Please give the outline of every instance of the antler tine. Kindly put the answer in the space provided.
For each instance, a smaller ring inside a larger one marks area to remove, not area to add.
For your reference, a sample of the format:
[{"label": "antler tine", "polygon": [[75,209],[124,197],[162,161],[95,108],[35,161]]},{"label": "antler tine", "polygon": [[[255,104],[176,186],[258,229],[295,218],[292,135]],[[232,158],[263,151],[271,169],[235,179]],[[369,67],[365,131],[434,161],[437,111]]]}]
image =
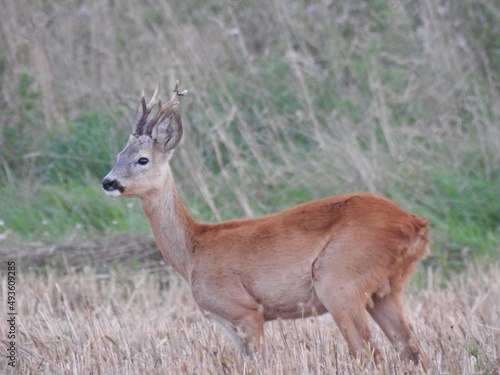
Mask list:
[{"label": "antler tine", "polygon": [[147,103],[147,108],[150,110],[160,99],[158,95],[159,89],[159,84],[157,83],[152,97],[148,104]]},{"label": "antler tine", "polygon": [[178,90],[179,81],[177,81],[175,87],[173,91],[174,93],[170,99],[163,106],[159,100],[159,110],[147,126],[145,134],[151,135],[154,127],[164,116],[167,112],[167,110],[173,107],[179,103],[176,99],[177,96],[185,96],[187,93],[187,89],[180,92]]},{"label": "antler tine", "polygon": [[169,100],[164,106],[165,109],[172,107],[178,104],[176,98],[178,95],[178,89],[179,81],[176,81],[176,84],[174,89],[173,92],[174,93]]},{"label": "antler tine", "polygon": [[174,93],[169,100],[169,101],[162,107],[166,109],[174,106],[178,104],[178,101],[175,99],[179,96],[184,96],[189,92],[186,90],[181,91],[183,92],[179,92],[178,88],[179,84],[179,81],[176,81],[176,84],[174,89],[172,92]]},{"label": "antler tine", "polygon": [[147,111],[147,107],[144,95],[144,91],[143,94],[141,98],[141,102],[142,114],[143,114]]},{"label": "antler tine", "polygon": [[188,91],[187,89],[184,90],[180,92],[178,90],[179,81],[177,79],[175,87],[173,91],[177,96],[183,96],[187,95]]},{"label": "antler tine", "polygon": [[[153,107],[159,100],[158,94],[159,90],[159,86],[157,83],[155,90],[151,99],[147,105],[145,99],[144,89],[142,90],[141,101],[141,105],[136,116],[136,125],[135,134],[139,135],[143,135],[144,126],[151,111]],[[139,118],[139,112],[142,108],[142,114]]]}]

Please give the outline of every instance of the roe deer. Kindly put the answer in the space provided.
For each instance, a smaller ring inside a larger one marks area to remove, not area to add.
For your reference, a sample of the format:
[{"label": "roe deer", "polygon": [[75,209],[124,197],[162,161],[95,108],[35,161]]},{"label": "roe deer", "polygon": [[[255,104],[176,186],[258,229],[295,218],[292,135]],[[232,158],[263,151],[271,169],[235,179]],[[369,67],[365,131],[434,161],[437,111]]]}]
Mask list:
[{"label": "roe deer", "polygon": [[[177,84],[172,98],[162,106],[157,89],[147,105],[143,96],[133,124],[133,133],[124,149],[118,154],[116,164],[101,183],[108,196],[138,197],[148,218],[157,244],[166,261],[189,283],[195,301],[202,310],[211,313],[228,331],[246,353],[251,353],[253,348],[262,348],[265,357],[264,322],[276,319],[295,319],[329,312],[340,329],[353,355],[363,357],[368,346],[377,362],[384,359],[371,341],[366,311],[372,316],[405,361],[425,362],[425,358],[403,315],[402,296],[404,284],[420,260],[428,250],[428,223],[426,219],[409,213],[387,199],[370,193],[336,196],[306,203],[279,213],[254,219],[234,220],[216,224],[199,223],[187,212],[176,189],[169,161],[183,134],[180,114],[176,108],[179,93]],[[149,115],[156,103],[160,103],[158,112],[149,120]]]}]

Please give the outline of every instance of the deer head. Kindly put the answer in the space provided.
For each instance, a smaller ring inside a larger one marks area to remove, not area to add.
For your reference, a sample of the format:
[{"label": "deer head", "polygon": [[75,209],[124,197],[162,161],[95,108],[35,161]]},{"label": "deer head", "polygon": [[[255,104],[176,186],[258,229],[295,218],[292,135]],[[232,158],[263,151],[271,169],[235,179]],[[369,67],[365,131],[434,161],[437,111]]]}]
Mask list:
[{"label": "deer head", "polygon": [[[115,196],[139,197],[153,190],[162,188],[168,175],[168,162],[175,148],[181,140],[183,131],[180,115],[176,108],[177,103],[177,96],[184,96],[188,91],[178,92],[178,81],[171,99],[163,106],[158,95],[158,85],[148,105],[146,103],[143,92],[140,105],[133,122],[132,133],[125,148],[118,154],[116,164],[103,180],[102,185],[107,195]],[[149,120],[151,112],[156,104],[158,104],[158,112]]]}]

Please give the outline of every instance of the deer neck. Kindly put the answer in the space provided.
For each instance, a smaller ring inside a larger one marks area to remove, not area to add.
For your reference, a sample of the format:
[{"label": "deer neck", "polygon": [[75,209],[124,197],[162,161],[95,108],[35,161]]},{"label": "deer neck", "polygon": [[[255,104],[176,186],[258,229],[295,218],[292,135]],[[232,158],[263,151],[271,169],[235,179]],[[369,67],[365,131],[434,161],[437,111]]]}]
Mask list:
[{"label": "deer neck", "polygon": [[164,188],[153,192],[141,198],[141,203],[144,211],[149,220],[156,243],[163,256],[168,263],[188,281],[192,264],[193,244],[193,238],[194,228],[197,223],[189,214],[185,208],[177,191],[171,170],[168,168],[168,174]]}]

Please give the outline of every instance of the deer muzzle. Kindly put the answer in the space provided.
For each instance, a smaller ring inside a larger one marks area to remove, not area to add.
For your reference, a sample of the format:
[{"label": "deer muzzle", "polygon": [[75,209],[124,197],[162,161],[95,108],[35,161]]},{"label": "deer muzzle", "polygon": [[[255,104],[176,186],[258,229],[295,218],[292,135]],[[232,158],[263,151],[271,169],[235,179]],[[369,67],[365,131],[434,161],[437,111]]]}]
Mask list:
[{"label": "deer muzzle", "polygon": [[124,189],[124,187],[118,180],[105,178],[102,182],[102,184],[103,188],[108,196],[119,196],[123,193]]}]

